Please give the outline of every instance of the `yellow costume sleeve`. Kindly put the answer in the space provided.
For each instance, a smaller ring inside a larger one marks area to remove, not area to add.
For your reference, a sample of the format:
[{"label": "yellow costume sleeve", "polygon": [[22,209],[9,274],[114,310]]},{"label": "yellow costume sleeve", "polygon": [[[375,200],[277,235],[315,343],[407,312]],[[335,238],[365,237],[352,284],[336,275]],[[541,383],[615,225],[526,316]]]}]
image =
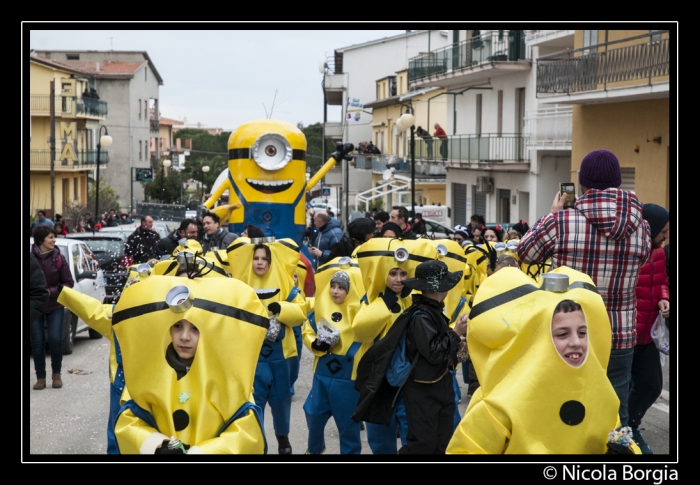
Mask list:
[{"label": "yellow costume sleeve", "polygon": [[128,408],[118,418],[115,425],[115,433],[121,454],[154,454],[157,447],[161,445],[164,440],[171,438],[159,432],[156,429],[149,426],[142,420],[134,415]]},{"label": "yellow costume sleeve", "polygon": [[328,352],[316,350],[312,348],[311,344],[316,340],[317,336],[316,332],[313,329],[307,319],[307,321],[303,324],[302,331],[303,343],[312,354],[316,357],[320,357],[324,356]]},{"label": "yellow costume sleeve", "polygon": [[260,454],[264,453],[265,443],[265,438],[263,434],[254,412],[250,410],[247,415],[236,420],[219,436],[195,445],[188,450],[188,454]]},{"label": "yellow costume sleeve", "polygon": [[59,295],[57,302],[63,305],[85,322],[89,327],[98,332],[107,339],[112,340],[112,319],[113,304],[103,304],[96,299],[78,291],[65,286]]},{"label": "yellow costume sleeve", "polygon": [[280,301],[280,313],[278,317],[279,322],[290,327],[295,327],[301,325],[307,318],[306,311],[306,302],[300,292],[298,293],[292,302]]},{"label": "yellow costume sleeve", "polygon": [[391,312],[380,297],[369,304],[363,304],[352,322],[352,329],[357,340],[363,342],[373,342],[377,336],[382,336],[388,330],[396,315]]}]

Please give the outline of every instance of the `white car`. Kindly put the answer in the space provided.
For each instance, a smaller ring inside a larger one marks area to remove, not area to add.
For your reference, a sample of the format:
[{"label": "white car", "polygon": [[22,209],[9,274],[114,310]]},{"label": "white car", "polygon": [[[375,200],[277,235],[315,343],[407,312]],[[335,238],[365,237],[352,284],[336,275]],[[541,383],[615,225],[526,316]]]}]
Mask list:
[{"label": "white car", "polygon": [[[101,228],[99,232],[119,232],[124,233],[127,237],[137,229],[140,225],[140,219],[138,222],[130,224],[115,226],[109,226]],[[158,233],[161,239],[165,238],[172,232],[164,221],[154,221],[152,229]],[[177,225],[179,226],[179,222]]]},{"label": "white car", "polygon": [[426,231],[426,235],[427,235],[434,239],[453,239],[455,232],[454,230],[436,221],[429,219],[422,219],[425,223]]},{"label": "white car", "polygon": [[[77,240],[64,238],[56,238],[56,246],[68,263],[74,283],[74,289],[103,302],[106,296],[105,285],[105,279],[103,271],[99,268],[98,259],[85,242]],[[69,354],[73,352],[74,339],[77,333],[88,332],[90,338],[99,339],[103,335],[88,327],[86,323],[66,308],[64,316],[63,339],[63,354]],[[30,237],[30,251],[34,240]]]}]

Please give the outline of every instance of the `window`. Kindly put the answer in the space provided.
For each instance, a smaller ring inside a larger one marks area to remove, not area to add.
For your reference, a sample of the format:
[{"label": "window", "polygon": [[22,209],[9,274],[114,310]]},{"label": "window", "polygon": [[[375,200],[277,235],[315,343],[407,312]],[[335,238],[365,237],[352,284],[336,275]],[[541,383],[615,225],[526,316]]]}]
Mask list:
[{"label": "window", "polygon": [[497,93],[497,135],[500,136],[502,135],[503,109],[503,90],[498,90]]},{"label": "window", "polygon": [[475,48],[480,48],[483,46],[483,42],[481,38],[480,31],[481,30],[473,30],[471,40],[472,38],[472,48],[477,49]]},{"label": "window", "polygon": [[452,207],[454,216],[453,221],[454,224],[464,225],[468,222],[467,219],[467,184],[452,183]]},{"label": "window", "polygon": [[147,69],[149,68],[145,67],[144,69],[145,79],[144,77],[145,81],[147,81]]},{"label": "window", "polygon": [[66,57],[67,60],[79,60],[80,58],[79,54],[67,54]]},{"label": "window", "polygon": [[[592,46],[598,44],[598,30],[584,30],[583,33],[584,34],[583,45],[585,47]],[[590,52],[587,48],[584,52],[584,54],[588,54]]]},{"label": "window", "polygon": [[139,142],[139,160],[142,160],[142,149],[143,151],[142,143],[144,142],[140,141]]},{"label": "window", "polygon": [[74,201],[78,201],[79,200],[78,189],[78,179],[76,176],[73,180],[73,199]]},{"label": "window", "polygon": [[629,168],[621,168],[621,184],[619,188],[625,190],[635,192],[635,167]]},{"label": "window", "polygon": [[142,110],[141,112],[142,107],[141,103],[141,99],[138,100],[139,115],[139,119],[142,119]]},{"label": "window", "polygon": [[482,94],[476,94],[476,118],[475,133],[480,136],[482,132]]}]

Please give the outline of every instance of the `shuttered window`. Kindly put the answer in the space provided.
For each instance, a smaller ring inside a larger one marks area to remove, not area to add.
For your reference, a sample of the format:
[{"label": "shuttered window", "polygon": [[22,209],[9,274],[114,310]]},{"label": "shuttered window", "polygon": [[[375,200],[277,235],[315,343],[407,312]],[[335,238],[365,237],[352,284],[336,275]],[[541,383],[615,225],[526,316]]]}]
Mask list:
[{"label": "shuttered window", "polygon": [[630,191],[635,192],[635,168],[621,168],[621,179],[622,181],[620,187],[621,189]]},{"label": "shuttered window", "polygon": [[452,221],[453,225],[467,225],[467,220],[466,210],[467,208],[467,184],[452,183],[452,209],[454,216]]},{"label": "shuttered window", "polygon": [[474,203],[473,205],[474,209],[473,214],[477,214],[482,215],[486,220],[486,193],[480,193],[476,192],[476,186],[472,186],[473,199]]}]

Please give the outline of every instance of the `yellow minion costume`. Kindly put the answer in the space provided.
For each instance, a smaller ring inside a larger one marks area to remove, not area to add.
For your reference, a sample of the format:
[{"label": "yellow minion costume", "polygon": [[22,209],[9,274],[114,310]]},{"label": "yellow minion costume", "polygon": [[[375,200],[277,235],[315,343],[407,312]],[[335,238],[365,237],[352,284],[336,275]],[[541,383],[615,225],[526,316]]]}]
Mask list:
[{"label": "yellow minion costume", "polygon": [[[360,394],[353,388],[359,361],[371,343],[358,341],[354,335],[351,324],[360,306],[360,299],[364,293],[362,278],[359,266],[356,261],[348,257],[334,259],[319,267],[315,275],[317,290],[314,309],[303,326],[304,345],[315,355],[313,370],[314,374],[312,387],[304,404],[304,410],[309,431],[307,452],[311,454],[321,454],[325,448],[324,430],[329,418],[333,417],[339,432],[341,454],[361,454],[360,424],[350,419]],[[339,340],[333,345],[319,341],[318,323],[326,320],[339,331]],[[347,291],[347,298],[341,303],[335,303],[330,293],[331,282],[335,282]]]},{"label": "yellow minion costume", "polygon": [[[357,341],[373,343],[384,336],[401,313],[412,304],[411,289],[406,287],[399,295],[386,288],[387,277],[391,269],[399,267],[412,277],[418,264],[427,260],[436,259],[440,256],[430,239],[404,240],[392,238],[372,238],[360,246],[355,253],[362,275],[365,292],[360,308],[352,323],[352,329]],[[374,454],[396,454],[398,449],[396,443],[397,427],[404,445],[407,432],[407,422],[403,402],[400,398],[396,404],[395,411],[388,426],[366,422],[368,442]]]},{"label": "yellow minion costume", "polygon": [[[291,449],[286,438],[289,433],[289,426],[291,414],[291,388],[288,359],[296,358],[297,352],[295,339],[292,328],[301,325],[306,319],[306,303],[302,295],[294,285],[293,276],[299,261],[299,249],[292,239],[257,238],[251,239],[242,237],[233,242],[227,249],[232,277],[240,280],[253,288],[262,303],[273,313],[277,314],[277,320],[281,328],[275,340],[265,340],[259,355],[258,364],[255,375],[254,395],[256,404],[264,411],[266,404],[270,403],[275,433],[281,444],[279,449]],[[265,245],[269,247],[271,255],[270,270],[263,276],[258,276],[252,269],[255,245],[264,241]]]},{"label": "yellow minion costume", "polygon": [[[262,454],[266,447],[260,411],[252,401],[253,381],[257,357],[269,325],[266,310],[249,287],[234,279],[210,278],[187,279],[164,276],[151,276],[123,294],[115,309],[111,324],[122,348],[124,374],[129,386],[123,397],[124,403],[115,421],[115,433],[121,454],[153,454],[167,449],[165,442],[174,437],[188,454]],[[166,358],[172,348],[171,325],[185,319],[199,329],[199,340],[191,366],[184,372],[178,372]]]},{"label": "yellow minion costume", "polygon": [[[531,454],[570,453],[605,453],[608,432],[618,426],[619,401],[606,375],[611,343],[611,330],[605,306],[591,279],[586,275],[566,267],[559,268],[552,273],[569,276],[562,292],[545,291],[518,269],[505,267],[491,276],[481,285],[470,314],[467,337],[470,356],[478,374],[481,385],[472,398],[465,415],[448,445],[447,453]],[[573,300],[581,306],[588,326],[588,350],[581,365],[573,367],[560,356],[553,341],[551,326],[554,309],[564,299]]]}]

